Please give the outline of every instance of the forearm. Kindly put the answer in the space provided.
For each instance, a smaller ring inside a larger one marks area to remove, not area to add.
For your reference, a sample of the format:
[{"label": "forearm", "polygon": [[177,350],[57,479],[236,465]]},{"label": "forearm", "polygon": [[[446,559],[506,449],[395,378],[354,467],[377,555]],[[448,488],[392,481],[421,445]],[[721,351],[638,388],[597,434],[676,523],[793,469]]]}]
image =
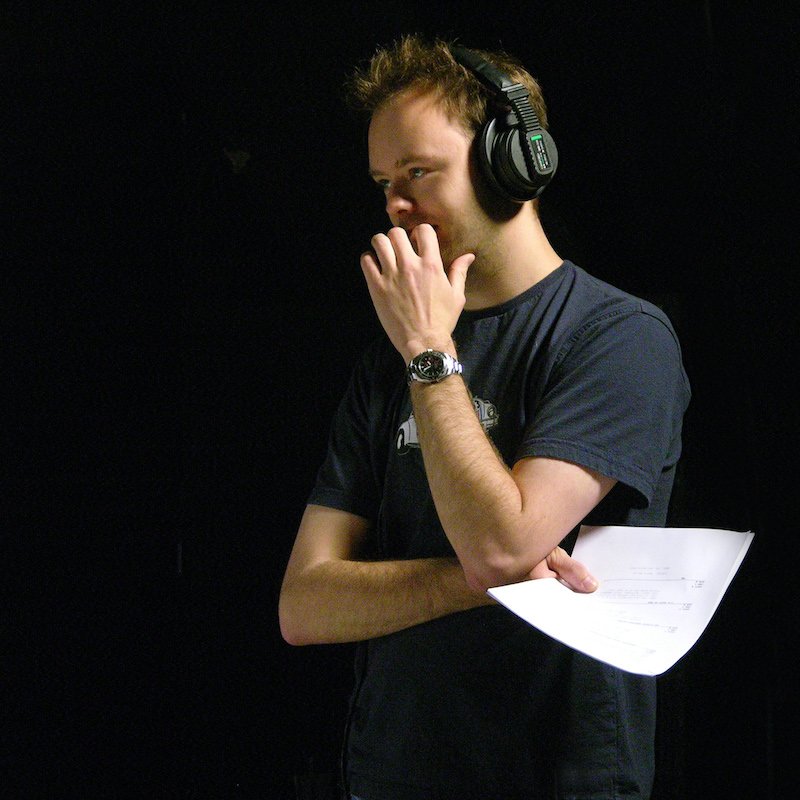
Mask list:
[{"label": "forearm", "polygon": [[352,642],[383,636],[450,614],[493,602],[488,596],[469,587],[457,559],[432,558],[411,560],[374,562],[345,560],[326,560],[286,578],[281,593],[279,611],[282,632],[287,641],[295,645]]},{"label": "forearm", "polygon": [[463,381],[456,376],[439,383],[411,386],[415,415],[427,475],[440,521],[471,583],[483,587],[524,579],[533,567],[549,553],[559,540],[543,526],[533,526],[524,506],[522,494],[514,478],[480,425]]}]

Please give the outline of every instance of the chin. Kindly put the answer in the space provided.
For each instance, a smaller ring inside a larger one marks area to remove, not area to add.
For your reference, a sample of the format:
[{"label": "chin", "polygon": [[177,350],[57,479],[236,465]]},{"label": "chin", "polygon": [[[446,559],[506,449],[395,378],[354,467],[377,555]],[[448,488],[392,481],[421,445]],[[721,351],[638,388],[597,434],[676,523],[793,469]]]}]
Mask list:
[{"label": "chin", "polygon": [[444,266],[447,268],[457,255],[458,254],[454,254],[453,249],[447,241],[440,241],[439,244],[440,253]]},{"label": "chin", "polygon": [[468,252],[468,248],[459,242],[455,242],[445,239],[440,239],[440,252],[445,266],[449,266],[456,258]]}]

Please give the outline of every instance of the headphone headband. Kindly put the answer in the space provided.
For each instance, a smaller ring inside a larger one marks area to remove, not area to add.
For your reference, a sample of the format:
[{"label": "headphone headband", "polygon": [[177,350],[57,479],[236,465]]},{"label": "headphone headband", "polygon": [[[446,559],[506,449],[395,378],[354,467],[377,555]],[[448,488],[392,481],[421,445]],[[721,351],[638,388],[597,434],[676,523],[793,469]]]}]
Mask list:
[{"label": "headphone headband", "polygon": [[456,61],[471,70],[488,88],[502,92],[522,85],[515,82],[507,75],[486,61],[475,52],[461,45],[454,44],[450,46],[450,50]]}]

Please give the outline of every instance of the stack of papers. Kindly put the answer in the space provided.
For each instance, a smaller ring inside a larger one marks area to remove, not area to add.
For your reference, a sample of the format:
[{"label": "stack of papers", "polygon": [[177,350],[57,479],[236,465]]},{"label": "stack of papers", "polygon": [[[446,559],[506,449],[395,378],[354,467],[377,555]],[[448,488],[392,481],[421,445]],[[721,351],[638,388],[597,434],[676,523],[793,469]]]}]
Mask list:
[{"label": "stack of papers", "polygon": [[746,554],[755,534],[717,529],[582,526],[572,555],[583,563],[601,584],[592,594],[577,594],[554,578],[534,580],[490,589],[489,595],[545,634],[587,655],[627,671],[645,675],[661,675],[690,650],[705,629]]}]

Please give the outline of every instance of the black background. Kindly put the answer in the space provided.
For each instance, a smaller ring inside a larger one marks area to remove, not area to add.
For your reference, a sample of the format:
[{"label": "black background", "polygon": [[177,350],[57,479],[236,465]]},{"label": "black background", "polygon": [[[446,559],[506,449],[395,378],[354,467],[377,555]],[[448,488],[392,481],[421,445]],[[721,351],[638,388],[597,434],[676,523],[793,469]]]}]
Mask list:
[{"label": "black background", "polygon": [[[756,539],[724,602],[697,646],[663,678],[657,798],[784,798],[793,782],[797,682],[790,647],[796,625],[795,403],[797,254],[789,202],[795,192],[798,17],[789,4],[709,2],[534,2],[497,5],[417,2],[337,5],[193,3],[163,11],[112,3],[8,7],[3,14],[4,142],[2,157],[5,236],[3,311],[7,521],[3,534],[8,642],[5,650],[1,792],[7,797],[293,797],[293,784],[335,771],[350,670],[350,647],[289,648],[279,637],[276,609],[280,581],[307,493],[324,450],[329,421],[359,349],[379,330],[356,260],[374,232],[386,227],[380,198],[366,176],[363,130],[343,109],[339,88],[349,68],[404,31],[457,36],[467,45],[506,49],[522,58],[543,85],[561,158],[558,177],[544,195],[545,222],[558,251],[604,279],[663,305],[676,323],[693,387],[673,524],[756,530]],[[236,172],[229,153],[250,153],[245,168]]]}]

